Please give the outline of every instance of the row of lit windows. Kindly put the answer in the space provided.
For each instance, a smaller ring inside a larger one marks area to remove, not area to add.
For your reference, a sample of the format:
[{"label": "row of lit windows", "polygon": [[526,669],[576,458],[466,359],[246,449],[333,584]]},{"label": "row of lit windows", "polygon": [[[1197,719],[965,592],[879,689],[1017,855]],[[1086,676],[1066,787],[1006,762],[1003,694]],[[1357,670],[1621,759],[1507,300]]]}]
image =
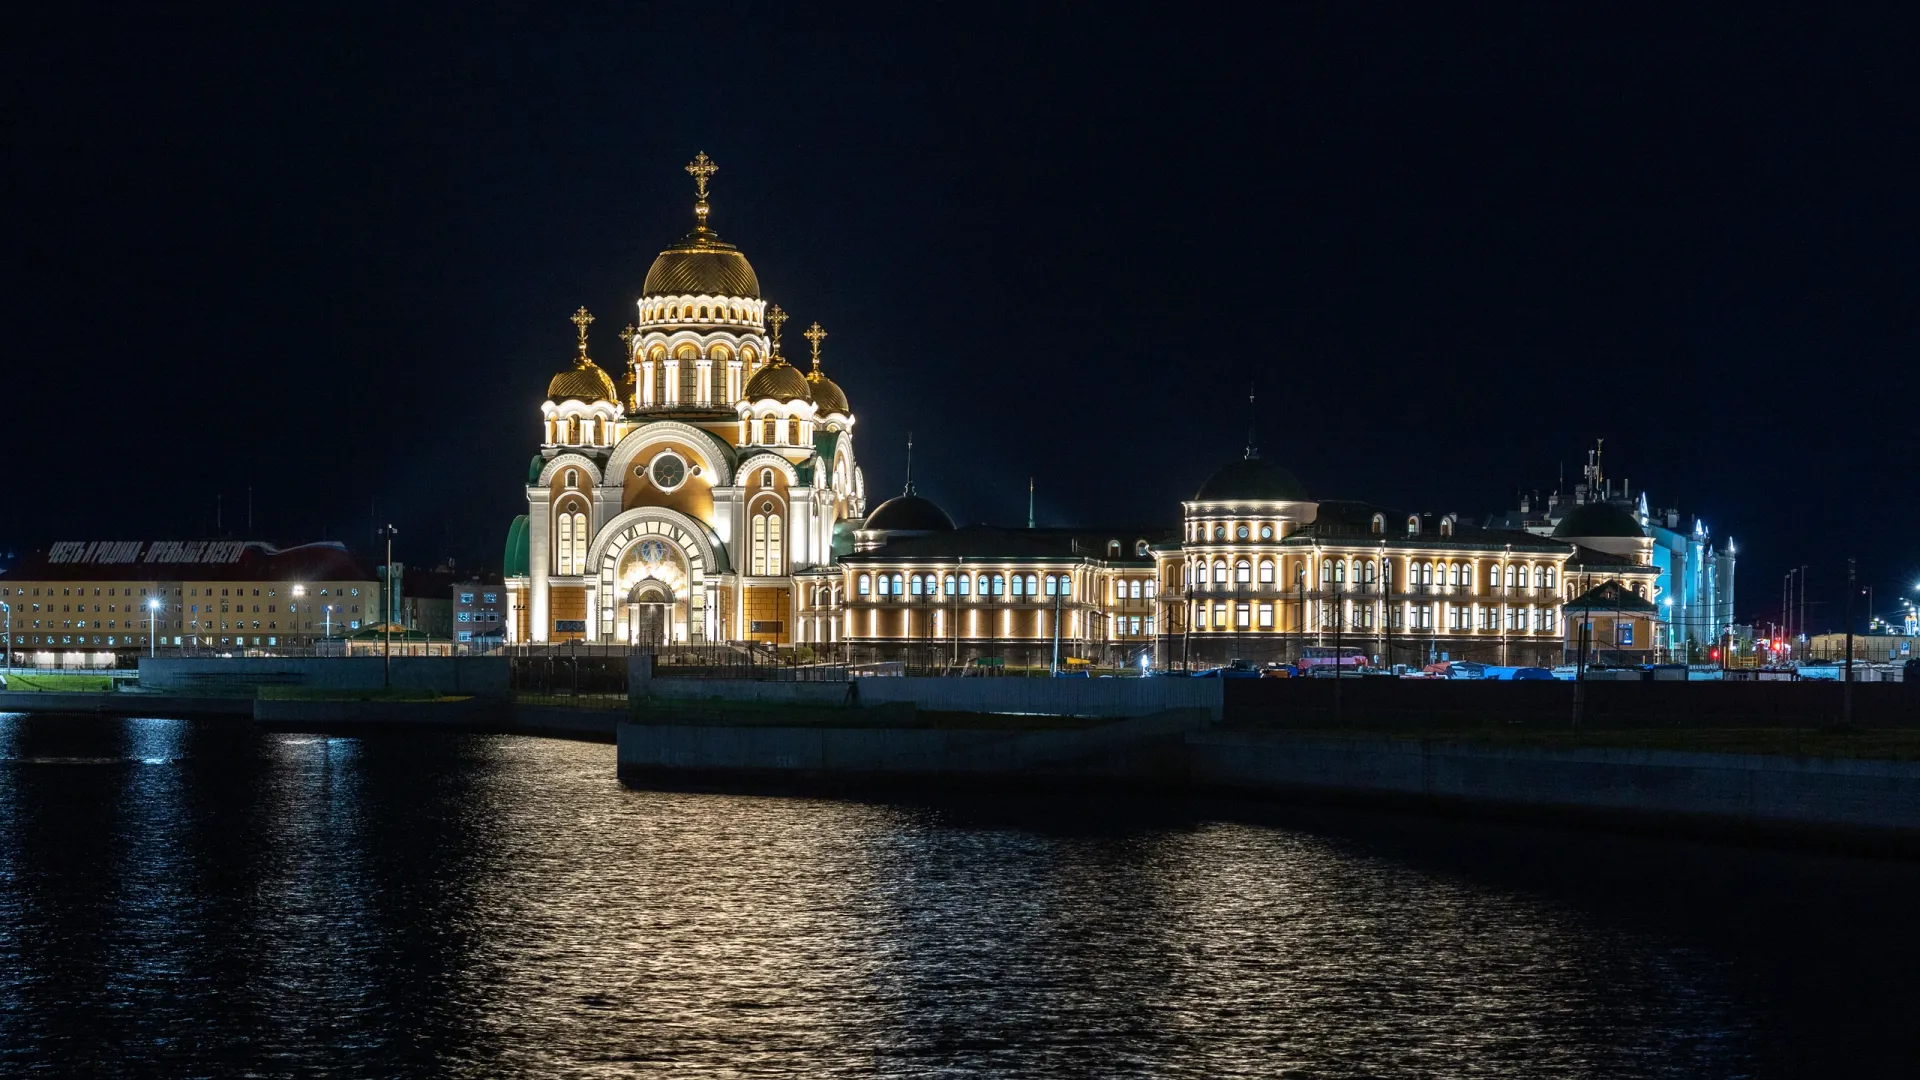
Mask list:
[{"label": "row of lit windows", "polygon": [[[48,586],[45,590],[45,596],[87,596],[86,587],[64,587],[56,595],[54,587]],[[0,597],[11,595],[24,597],[30,594],[27,586],[16,587],[0,587]],[[248,588],[220,588],[218,596],[249,596]],[[359,596],[358,587],[342,587],[337,590],[340,595]],[[201,588],[191,587],[186,590],[186,596],[203,596]],[[121,595],[131,598],[136,594],[131,586],[120,590]],[[265,596],[272,597],[277,595],[277,588],[266,587]],[[104,596],[115,597],[115,588],[106,586]],[[32,587],[31,596],[42,596],[42,587]],[[251,596],[258,597],[262,595],[262,588],[251,588]],[[102,588],[96,586],[91,595],[95,597],[103,596]],[[317,594],[324,597],[330,595],[329,588],[322,587]],[[215,595],[213,587],[205,587],[204,595],[210,597]],[[138,595],[144,597],[149,596],[149,588],[140,588]],[[156,590],[159,596],[167,596],[167,589],[161,588]],[[181,595],[181,590],[177,588],[172,592],[176,597]],[[305,586],[295,586],[297,590]]]},{"label": "row of lit windows", "polygon": [[758,318],[752,310],[734,305],[703,305],[668,303],[642,304],[641,313],[642,321],[678,320],[684,317],[691,320],[706,321],[758,322]]},{"label": "row of lit windows", "polygon": [[[82,646],[89,645],[115,647],[121,646],[148,645],[147,635],[45,635],[21,635],[19,646],[45,645]],[[223,646],[237,645],[278,646],[278,636],[227,637],[218,638],[217,644]],[[217,643],[211,636],[172,636],[160,635],[160,644],[178,647],[184,645],[211,646]]]},{"label": "row of lit windows", "polygon": [[[1202,603],[1194,604],[1194,626],[1198,630],[1258,629],[1271,630],[1274,626],[1274,604],[1270,602],[1228,604],[1224,602]],[[1499,607],[1482,608],[1478,629],[1497,630],[1504,628],[1514,632],[1554,632],[1557,627],[1557,610],[1550,608],[1512,608],[1505,611],[1504,618]],[[1396,629],[1432,630],[1435,625],[1435,604],[1416,603],[1391,609],[1391,626]],[[1341,624],[1345,628],[1364,631],[1376,628],[1376,605],[1355,605]],[[1464,631],[1474,629],[1472,607],[1456,606],[1450,610],[1449,629]],[[1319,628],[1332,629],[1341,617],[1340,607],[1321,601],[1317,610]]]},{"label": "row of lit windows", "polygon": [[899,573],[860,574],[856,578],[857,595],[973,596],[994,596],[1035,597],[1043,595],[1064,597],[1072,595],[1072,576],[1065,574],[1022,574],[982,573],[977,575],[921,573],[905,575]]},{"label": "row of lit windows", "polygon": [[1153,599],[1157,592],[1157,581],[1153,579],[1114,579],[1114,600],[1143,599]]},{"label": "row of lit windows", "polygon": [[[1501,588],[1503,579],[1508,589],[1552,589],[1558,586],[1558,570],[1553,566],[1508,564],[1503,568],[1497,564],[1488,566],[1485,582],[1488,590]],[[1409,562],[1407,585],[1440,585],[1472,588],[1476,572],[1470,563]],[[1241,558],[1230,564],[1222,558],[1211,562],[1211,581],[1216,584],[1253,583],[1271,585],[1275,583],[1276,563],[1270,559],[1252,560]],[[1376,582],[1376,562],[1371,559],[1340,560],[1326,558],[1320,564],[1320,579],[1323,585],[1357,584],[1370,585]],[[1208,564],[1203,560],[1193,560],[1185,567],[1184,578],[1187,584],[1208,581]],[[1391,581],[1392,562],[1382,563],[1387,579]]]}]

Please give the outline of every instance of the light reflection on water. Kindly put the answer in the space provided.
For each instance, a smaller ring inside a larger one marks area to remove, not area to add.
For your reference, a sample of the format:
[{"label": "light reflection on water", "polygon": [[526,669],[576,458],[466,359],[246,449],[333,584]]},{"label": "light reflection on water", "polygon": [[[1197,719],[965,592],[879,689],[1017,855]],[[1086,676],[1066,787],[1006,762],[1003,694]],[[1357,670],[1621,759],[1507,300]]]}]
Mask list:
[{"label": "light reflection on water", "polygon": [[1817,1065],[1906,1061],[1895,1019],[1915,1004],[1903,907],[1920,875],[1911,867],[1362,815],[1108,800],[986,798],[930,804],[636,791],[613,783],[611,747],[517,738],[408,733],[362,739],[260,734],[238,724],[0,716],[0,1070],[486,1076],[1432,1076],[1541,1077],[1798,1075]]}]

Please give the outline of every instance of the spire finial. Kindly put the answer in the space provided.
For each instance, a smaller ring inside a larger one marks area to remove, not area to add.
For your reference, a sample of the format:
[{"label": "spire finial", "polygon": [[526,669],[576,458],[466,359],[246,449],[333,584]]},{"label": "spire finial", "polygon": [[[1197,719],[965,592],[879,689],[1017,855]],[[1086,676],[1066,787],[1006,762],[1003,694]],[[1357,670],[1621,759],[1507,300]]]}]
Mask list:
[{"label": "spire finial", "polygon": [[769,308],[766,318],[770,327],[771,351],[775,359],[780,356],[782,326],[790,317],[779,305],[775,304]]},{"label": "spire finial", "polygon": [[1029,481],[1029,510],[1028,514],[1027,527],[1032,530],[1035,526],[1034,497],[1035,491],[1034,478],[1030,476]]},{"label": "spire finial", "polygon": [[709,211],[707,199],[708,179],[719,170],[703,151],[697,153],[695,159],[684,168],[695,179],[697,200],[695,206],[696,219],[699,227],[705,227]]},{"label": "spire finial", "polygon": [[906,473],[906,480],[903,495],[910,496],[915,495],[915,490],[911,475],[913,440],[913,433],[909,430],[907,442]]},{"label": "spire finial", "polygon": [[1256,432],[1257,418],[1257,411],[1255,407],[1255,386],[1254,381],[1250,379],[1248,396],[1249,410],[1249,428],[1245,453],[1245,458],[1249,460],[1257,459],[1258,455]]},{"label": "spire finial", "polygon": [[819,373],[821,343],[828,335],[816,320],[803,335],[810,341],[812,352],[812,365],[814,373]]},{"label": "spire finial", "polygon": [[587,328],[595,320],[585,307],[581,306],[570,319],[577,327],[578,335],[578,349],[581,360],[585,361],[588,357]]},{"label": "spire finial", "polygon": [[626,354],[627,359],[631,361],[633,350],[633,342],[637,335],[636,327],[630,323],[623,330],[620,335]]}]

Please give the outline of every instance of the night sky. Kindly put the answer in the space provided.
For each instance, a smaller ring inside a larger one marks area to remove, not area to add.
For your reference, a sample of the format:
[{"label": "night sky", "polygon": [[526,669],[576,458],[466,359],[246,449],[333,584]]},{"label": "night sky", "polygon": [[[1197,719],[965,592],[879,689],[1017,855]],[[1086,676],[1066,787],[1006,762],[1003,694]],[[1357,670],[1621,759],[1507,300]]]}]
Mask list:
[{"label": "night sky", "polygon": [[739,6],[674,5],[573,19],[468,6],[408,15],[273,6],[246,25],[193,14],[53,12],[7,33],[6,351],[0,390],[13,481],[0,543],[211,536],[221,494],[228,531],[268,538],[369,540],[369,514],[400,527],[399,556],[497,568],[549,377],[568,363],[576,305],[594,311],[593,354],[611,369],[650,261],[692,225],[686,162],[701,149],[718,161],[712,225],[751,258],[767,298],[828,329],[826,368],[853,400],[858,451],[875,502],[901,488],[910,429],[918,487],[963,521],[1023,521],[1031,474],[1042,524],[1176,523],[1179,502],[1245,442],[1248,380],[1259,384],[1261,454],[1295,470],[1312,493],[1480,518],[1577,471],[1594,438],[1606,439],[1608,471],[1738,541],[1740,619],[1773,619],[1786,566],[1812,564],[1815,607],[1837,608],[1848,555],[1881,601],[1920,582],[1914,380],[1920,293],[1920,35],[1911,16],[1826,8],[1781,16],[1544,4],[1512,9],[1331,5],[1235,12],[1204,7],[944,8],[951,21],[882,24]]}]

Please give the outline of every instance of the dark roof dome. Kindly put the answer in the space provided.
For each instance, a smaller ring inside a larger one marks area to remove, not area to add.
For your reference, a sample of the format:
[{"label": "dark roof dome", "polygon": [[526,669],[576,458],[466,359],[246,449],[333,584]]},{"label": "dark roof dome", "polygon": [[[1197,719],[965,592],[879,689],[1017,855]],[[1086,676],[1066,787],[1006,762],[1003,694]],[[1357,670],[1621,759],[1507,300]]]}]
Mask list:
[{"label": "dark roof dome", "polygon": [[1288,470],[1252,455],[1229,463],[1207,479],[1193,497],[1195,502],[1226,501],[1306,501],[1309,497],[1298,479]]},{"label": "dark roof dome", "polygon": [[1636,517],[1620,507],[1605,503],[1589,503],[1572,510],[1555,528],[1552,535],[1557,539],[1573,538],[1642,537],[1646,535]]},{"label": "dark roof dome", "polygon": [[952,519],[932,501],[913,494],[904,494],[884,502],[868,516],[863,526],[864,530],[879,531],[951,532],[955,528]]},{"label": "dark roof dome", "polygon": [[748,380],[743,396],[750,402],[769,398],[783,402],[798,400],[812,400],[812,386],[805,375],[782,359],[775,357],[773,361],[765,365]]}]

